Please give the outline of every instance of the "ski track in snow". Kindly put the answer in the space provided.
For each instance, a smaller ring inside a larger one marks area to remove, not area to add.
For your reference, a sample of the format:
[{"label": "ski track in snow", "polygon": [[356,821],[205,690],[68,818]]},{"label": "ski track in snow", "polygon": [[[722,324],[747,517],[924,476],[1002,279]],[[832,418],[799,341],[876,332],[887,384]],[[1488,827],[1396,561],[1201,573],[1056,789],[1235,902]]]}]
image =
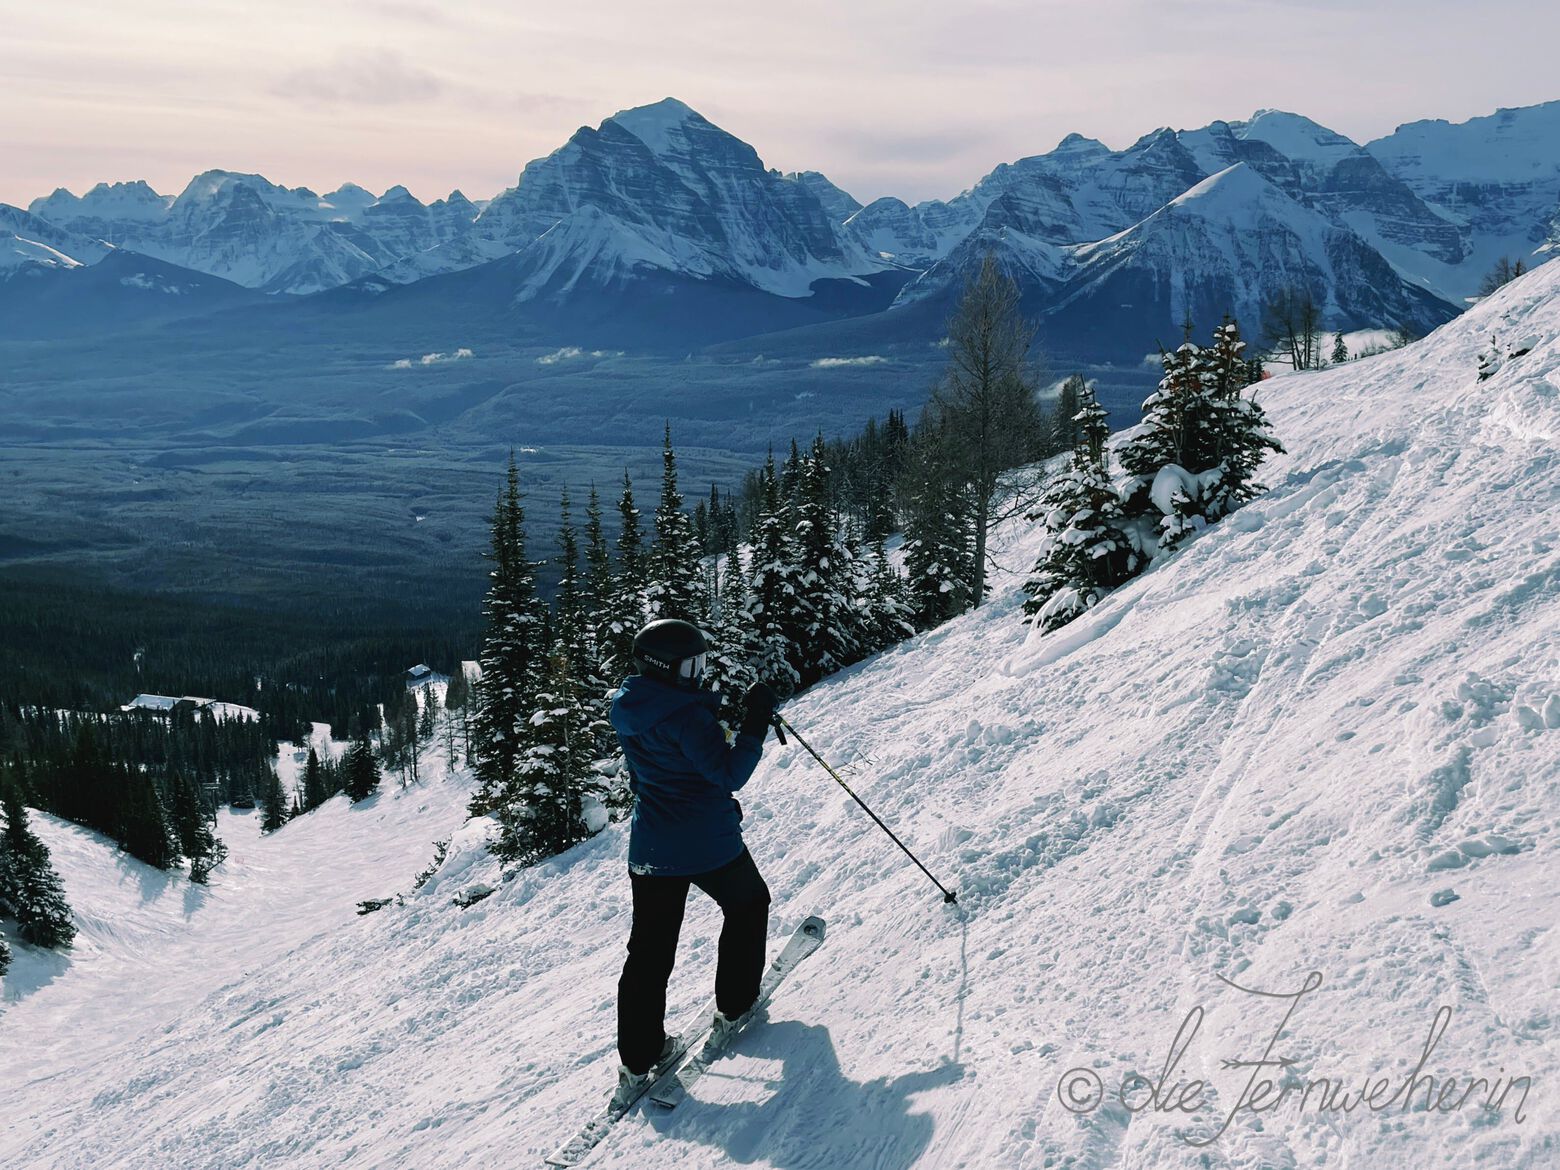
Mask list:
[{"label": "ski track in snow", "polygon": [[[985,607],[832,678],[787,707],[786,715],[961,898],[953,909],[805,754],[772,742],[743,797],[748,841],[773,891],[774,945],[808,912],[829,919],[829,940],[675,1113],[634,1110],[588,1161],[591,1167],[929,1168],[1550,1167],[1560,1163],[1555,1020],[1560,782],[1560,265],[1545,266],[1414,347],[1263,388],[1287,452],[1264,469],[1269,492],[1059,633],[1038,637],[1019,624],[1016,577]],[[355,919],[352,901],[401,889],[461,819],[459,779],[381,798],[373,810],[332,805],[264,840],[223,825],[235,855],[204,895],[115,858],[85,832],[38,818],[87,928],[70,959],[8,996],[0,1020],[0,1161],[9,1167],[445,1167],[536,1164],[603,1101],[613,1083],[615,986],[628,924],[623,825],[505,883],[482,850],[480,822],[460,829],[442,871],[404,905]],[[1418,1055],[1437,1005],[1455,1013],[1427,1072],[1534,1077],[1522,1126],[1507,1115],[1289,1111],[1237,1118],[1207,1148],[1246,1080],[1220,1059],[1258,1057],[1281,1014],[1218,981],[1292,992],[1312,969],[1325,977],[1276,1046],[1302,1077],[1402,1076]],[[1056,1093],[1063,1070],[1089,1067],[1111,1088],[1133,1068],[1155,1076],[1187,1011],[1207,1011],[1179,1073],[1212,1085],[1200,1112],[1066,1111]],[[719,914],[692,895],[669,1007],[674,1028],[708,1001]],[[1539,344],[1481,384],[1475,358],[1491,333],[1538,334]],[[1002,547],[1019,574],[1034,554],[1033,533],[1010,531]],[[464,912],[450,898],[480,880],[498,892]]]}]

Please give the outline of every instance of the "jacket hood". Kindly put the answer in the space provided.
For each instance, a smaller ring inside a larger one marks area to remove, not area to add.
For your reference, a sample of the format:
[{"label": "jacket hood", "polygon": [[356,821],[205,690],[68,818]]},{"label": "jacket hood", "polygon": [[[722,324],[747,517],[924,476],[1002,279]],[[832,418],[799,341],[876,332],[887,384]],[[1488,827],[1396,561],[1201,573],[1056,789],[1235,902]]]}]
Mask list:
[{"label": "jacket hood", "polygon": [[640,735],[683,708],[700,703],[715,707],[719,702],[719,696],[713,692],[699,691],[676,687],[646,675],[633,675],[626,678],[617,692],[612,697],[610,720],[615,730],[621,735]]}]

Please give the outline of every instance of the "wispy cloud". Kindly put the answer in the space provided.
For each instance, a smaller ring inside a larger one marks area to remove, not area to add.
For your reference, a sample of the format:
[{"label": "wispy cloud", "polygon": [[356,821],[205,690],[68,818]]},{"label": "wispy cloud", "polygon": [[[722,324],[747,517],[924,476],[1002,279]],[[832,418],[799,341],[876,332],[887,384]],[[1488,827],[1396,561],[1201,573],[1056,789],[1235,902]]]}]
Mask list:
[{"label": "wispy cloud", "polygon": [[866,355],[851,357],[829,357],[817,359],[810,363],[811,368],[824,369],[846,367],[856,367],[871,366],[888,363],[888,358],[878,355]]},{"label": "wispy cloud", "polygon": [[325,105],[380,106],[427,100],[444,93],[445,84],[440,77],[391,50],[371,50],[339,54],[333,61],[291,70],[270,89],[278,97]]}]

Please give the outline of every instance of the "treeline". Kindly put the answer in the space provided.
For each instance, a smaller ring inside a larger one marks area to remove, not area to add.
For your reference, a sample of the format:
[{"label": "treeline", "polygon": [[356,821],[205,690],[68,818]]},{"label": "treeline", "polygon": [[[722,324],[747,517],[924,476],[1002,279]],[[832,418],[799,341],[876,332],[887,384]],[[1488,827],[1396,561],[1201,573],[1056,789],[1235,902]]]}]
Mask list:
[{"label": "treeline", "polygon": [[178,712],[165,717],[142,713],[99,715],[0,707],[0,747],[4,750],[9,781],[35,807],[103,833],[141,861],[164,870],[188,861],[192,880],[203,883],[227,852],[214,830],[215,808],[222,802],[250,808],[276,787],[275,744],[263,721]]},{"label": "treeline", "polygon": [[281,611],[239,607],[69,582],[12,570],[0,578],[0,704],[80,711],[114,711],[137,693],[203,696],[254,707],[266,714],[288,738],[296,738],[309,720],[330,723],[334,737],[343,741],[378,726],[378,705],[393,702],[403,687],[405,668],[420,661],[449,669],[475,644],[478,623],[461,614],[411,605]]}]

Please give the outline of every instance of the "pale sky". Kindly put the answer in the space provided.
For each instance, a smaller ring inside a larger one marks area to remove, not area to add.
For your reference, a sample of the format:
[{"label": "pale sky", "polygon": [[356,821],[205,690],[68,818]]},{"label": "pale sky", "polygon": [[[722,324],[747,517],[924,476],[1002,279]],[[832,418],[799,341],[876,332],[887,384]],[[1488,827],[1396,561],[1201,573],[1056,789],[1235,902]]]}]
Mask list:
[{"label": "pale sky", "polygon": [[193,174],[219,166],[325,192],[350,179],[377,192],[401,182],[426,201],[457,187],[480,199],[513,184],[524,164],[620,109],[674,95],[755,147],[770,167],[820,170],[864,202],[886,193],[913,200],[957,194],[998,163],[1045,151],[1073,130],[1121,148],[1156,126],[1193,127],[1274,107],[1300,112],[1362,143],[1417,118],[1463,119],[1560,97],[1552,56],[1560,37],[1560,5],[1532,0],[1065,0],[952,0],[934,5],[898,0],[533,0],[511,3],[396,0],[0,0],[0,202],[23,204],[62,185],[80,194],[98,180],[146,179],[161,192],[177,193]]}]

